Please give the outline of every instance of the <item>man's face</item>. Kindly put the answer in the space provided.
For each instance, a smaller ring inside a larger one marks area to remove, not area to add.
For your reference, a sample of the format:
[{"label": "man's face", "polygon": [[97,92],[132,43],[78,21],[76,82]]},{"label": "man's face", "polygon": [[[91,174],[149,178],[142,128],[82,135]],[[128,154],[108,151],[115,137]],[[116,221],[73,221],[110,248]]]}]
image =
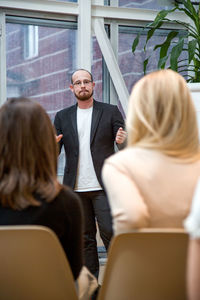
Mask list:
[{"label": "man's face", "polygon": [[83,101],[85,101],[91,98],[93,94],[94,82],[91,81],[91,77],[89,73],[83,70],[80,70],[74,73],[72,78],[73,84],[70,85],[70,88],[78,100]]}]

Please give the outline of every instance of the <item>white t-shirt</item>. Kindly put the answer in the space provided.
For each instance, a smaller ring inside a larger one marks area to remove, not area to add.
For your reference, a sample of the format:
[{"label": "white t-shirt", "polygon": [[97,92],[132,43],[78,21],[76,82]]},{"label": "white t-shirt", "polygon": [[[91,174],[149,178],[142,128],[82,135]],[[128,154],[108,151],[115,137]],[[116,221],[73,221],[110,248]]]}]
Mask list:
[{"label": "white t-shirt", "polygon": [[92,159],[90,147],[90,139],[91,127],[92,115],[93,107],[91,107],[87,109],[80,109],[78,106],[77,111],[77,126],[79,142],[79,157],[77,175],[75,187],[74,191],[78,192],[82,192],[91,191],[102,190],[101,186],[100,185],[96,176]]},{"label": "white t-shirt", "polygon": [[190,213],[184,222],[184,226],[187,232],[190,234],[191,238],[200,238],[200,180],[199,178],[196,188],[192,202]]}]

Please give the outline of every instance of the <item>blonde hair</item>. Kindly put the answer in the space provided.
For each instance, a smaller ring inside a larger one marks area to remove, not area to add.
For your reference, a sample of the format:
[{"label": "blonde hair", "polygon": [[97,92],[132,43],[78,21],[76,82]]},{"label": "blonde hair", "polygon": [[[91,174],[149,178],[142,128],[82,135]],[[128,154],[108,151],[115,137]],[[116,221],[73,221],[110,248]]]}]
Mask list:
[{"label": "blonde hair", "polygon": [[187,84],[183,77],[177,73],[171,70],[160,70],[147,75],[138,81],[134,86],[130,97],[126,124],[128,135],[128,146],[138,146],[158,150],[169,156],[180,158],[184,158],[195,160],[199,159],[199,146],[198,129],[195,110]]}]

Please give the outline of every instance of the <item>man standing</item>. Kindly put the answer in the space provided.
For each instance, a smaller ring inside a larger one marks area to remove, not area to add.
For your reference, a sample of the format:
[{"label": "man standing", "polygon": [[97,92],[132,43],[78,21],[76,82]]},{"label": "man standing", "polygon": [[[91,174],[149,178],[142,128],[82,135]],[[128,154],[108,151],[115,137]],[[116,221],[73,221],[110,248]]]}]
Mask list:
[{"label": "man standing", "polygon": [[99,227],[100,235],[107,250],[112,236],[112,220],[109,205],[102,185],[101,172],[104,160],[114,152],[114,141],[119,145],[124,143],[126,137],[126,133],[123,129],[124,123],[121,113],[116,106],[104,103],[98,102],[93,99],[93,91],[95,84],[91,73],[83,69],[79,69],[72,74],[70,88],[77,100],[77,104],[62,110],[56,114],[54,124],[58,134],[57,140],[60,144],[60,149],[64,145],[66,160],[63,183],[72,187],[79,195],[82,201],[84,213],[84,247],[85,263],[89,270],[98,278],[99,266],[96,237],[96,219]]}]

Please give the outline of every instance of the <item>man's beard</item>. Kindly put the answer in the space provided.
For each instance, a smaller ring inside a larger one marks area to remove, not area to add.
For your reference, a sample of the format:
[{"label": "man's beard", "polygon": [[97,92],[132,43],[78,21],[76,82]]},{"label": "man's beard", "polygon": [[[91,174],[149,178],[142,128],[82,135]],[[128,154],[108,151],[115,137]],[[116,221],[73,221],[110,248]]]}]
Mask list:
[{"label": "man's beard", "polygon": [[77,99],[81,101],[85,101],[91,98],[93,94],[93,89],[90,94],[89,92],[88,94],[88,91],[83,92],[85,91],[83,91],[80,93],[74,93]]}]

